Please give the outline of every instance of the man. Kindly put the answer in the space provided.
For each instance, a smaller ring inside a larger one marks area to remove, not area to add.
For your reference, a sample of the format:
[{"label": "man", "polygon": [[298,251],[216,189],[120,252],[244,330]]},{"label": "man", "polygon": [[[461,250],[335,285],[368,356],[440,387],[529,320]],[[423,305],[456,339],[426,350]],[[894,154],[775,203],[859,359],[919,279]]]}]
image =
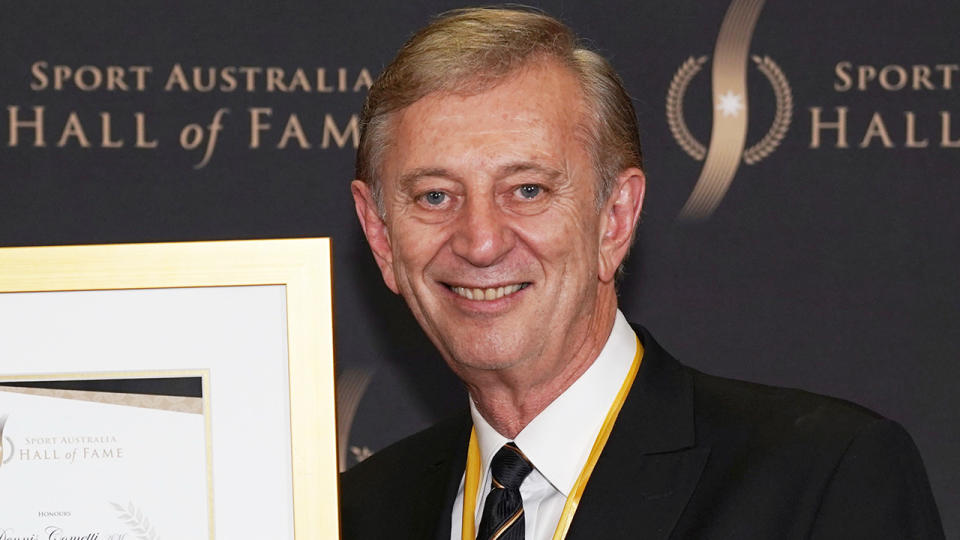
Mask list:
[{"label": "man", "polygon": [[448,13],[412,37],[372,87],[364,110],[356,180],[351,184],[358,216],[386,285],[405,299],[419,323],[470,393],[470,411],[389,447],[348,471],[341,481],[344,538],[529,538],[703,538],[940,538],[943,533],[922,465],[911,439],[899,426],[855,405],[798,391],[773,388],[711,377],[678,364],[640,327],[631,328],[617,309],[616,280],[639,218],[645,186],[635,113],[618,77],[600,56],[579,48],[570,30],[549,16],[524,10],[478,9]]}]

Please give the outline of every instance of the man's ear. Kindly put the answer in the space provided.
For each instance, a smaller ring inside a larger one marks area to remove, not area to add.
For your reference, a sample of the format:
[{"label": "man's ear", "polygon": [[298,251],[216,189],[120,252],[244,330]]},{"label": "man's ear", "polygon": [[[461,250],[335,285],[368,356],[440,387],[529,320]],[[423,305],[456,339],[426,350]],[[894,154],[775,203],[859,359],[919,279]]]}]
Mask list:
[{"label": "man's ear", "polygon": [[629,250],[636,225],[639,219],[645,192],[645,176],[639,168],[629,168],[619,174],[615,185],[602,210],[601,217],[601,235],[599,247],[599,279],[606,283],[614,280],[618,268]]},{"label": "man's ear", "polygon": [[385,284],[395,293],[399,293],[393,269],[393,259],[392,248],[386,224],[380,214],[369,185],[365,181],[355,180],[351,184],[351,191],[354,199],[356,212],[361,225],[377,264],[380,268]]}]

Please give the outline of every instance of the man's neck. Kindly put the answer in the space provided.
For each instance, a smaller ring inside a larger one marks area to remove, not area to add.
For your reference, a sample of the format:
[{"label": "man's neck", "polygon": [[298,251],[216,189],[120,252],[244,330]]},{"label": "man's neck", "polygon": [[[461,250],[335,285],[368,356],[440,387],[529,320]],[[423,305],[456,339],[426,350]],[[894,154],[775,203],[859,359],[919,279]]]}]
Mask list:
[{"label": "man's neck", "polygon": [[497,432],[511,440],[542,411],[568,388],[593,364],[606,342],[612,329],[616,311],[615,305],[609,313],[599,317],[579,343],[564,344],[560,350],[549,353],[566,355],[567,360],[560,371],[543,376],[535,367],[521,366],[489,376],[478,382],[467,382],[468,391],[478,411]]}]

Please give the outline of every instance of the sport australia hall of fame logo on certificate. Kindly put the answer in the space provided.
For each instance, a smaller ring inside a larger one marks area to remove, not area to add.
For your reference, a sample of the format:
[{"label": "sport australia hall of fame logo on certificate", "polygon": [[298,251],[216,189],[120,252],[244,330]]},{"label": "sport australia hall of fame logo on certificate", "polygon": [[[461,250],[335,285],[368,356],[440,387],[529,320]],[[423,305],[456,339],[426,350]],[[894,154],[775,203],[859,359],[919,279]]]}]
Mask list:
[{"label": "sport australia hall of fame logo on certificate", "polygon": [[212,504],[209,372],[202,370],[169,372],[79,373],[37,376],[0,377],[0,484],[5,495],[0,512],[0,538],[95,538],[105,540],[211,539],[212,535]]}]

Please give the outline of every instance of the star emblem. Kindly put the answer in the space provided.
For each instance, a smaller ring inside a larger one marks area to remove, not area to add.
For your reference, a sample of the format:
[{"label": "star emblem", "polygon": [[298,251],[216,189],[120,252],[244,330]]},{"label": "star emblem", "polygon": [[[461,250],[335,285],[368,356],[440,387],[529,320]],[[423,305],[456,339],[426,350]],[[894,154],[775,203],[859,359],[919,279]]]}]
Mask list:
[{"label": "star emblem", "polygon": [[350,446],[349,448],[354,457],[358,463],[373,455],[373,452],[366,446]]},{"label": "star emblem", "polygon": [[744,109],[743,96],[739,95],[729,90],[722,95],[721,95],[716,106],[717,110],[721,111],[724,117],[731,116],[735,117],[739,115],[740,111]]}]

